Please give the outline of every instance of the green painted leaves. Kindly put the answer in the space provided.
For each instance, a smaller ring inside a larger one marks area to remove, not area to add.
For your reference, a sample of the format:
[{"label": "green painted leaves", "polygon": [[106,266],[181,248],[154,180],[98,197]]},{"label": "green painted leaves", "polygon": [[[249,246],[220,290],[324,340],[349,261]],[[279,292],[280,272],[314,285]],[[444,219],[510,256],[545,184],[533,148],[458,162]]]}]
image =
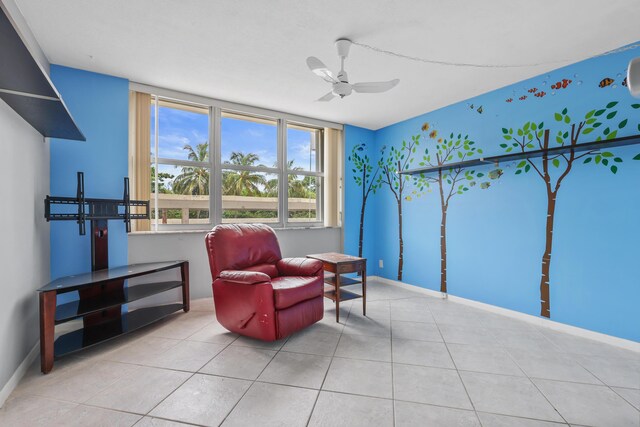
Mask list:
[{"label": "green painted leaves", "polygon": [[603,152],[596,152],[588,155],[583,162],[585,165],[592,162],[597,165],[599,164],[606,167],[614,174],[616,174],[618,170],[616,163],[622,163],[623,159],[619,157],[615,157],[613,153],[607,151]]},{"label": "green painted leaves", "polygon": [[[508,129],[506,128],[502,128],[503,136],[504,139],[507,140],[511,140],[512,138],[513,130],[512,128]],[[506,144],[503,145],[506,147]]]},{"label": "green painted leaves", "polygon": [[[516,150],[526,154],[528,149],[535,148],[536,141],[540,149],[551,148],[549,144],[549,135],[552,141],[563,147],[570,147],[584,142],[595,141],[608,141],[617,138],[620,132],[628,126],[629,119],[618,117],[619,110],[613,108],[619,105],[617,101],[613,101],[606,104],[604,108],[591,110],[585,113],[583,121],[573,123],[567,107],[552,115],[559,128],[551,135],[544,134],[549,130],[543,130],[543,122],[536,127],[534,122],[527,122],[520,129],[501,128],[503,138],[510,142],[498,144],[506,153]],[[544,158],[555,168],[560,169],[560,173],[570,170],[570,165],[576,160],[581,159],[582,163],[601,165],[609,169],[611,173],[616,174],[623,159],[608,151],[602,152],[595,150],[591,152],[570,152]],[[549,170],[545,167],[536,167],[535,160],[531,159],[520,160],[516,165],[515,175],[527,173],[533,169],[544,179],[549,179]],[[640,103],[630,105],[634,109],[640,109]],[[640,153],[633,159],[640,160]],[[589,134],[597,134],[586,138]],[[640,132],[640,123],[637,128]]]},{"label": "green painted leaves", "polygon": [[564,108],[561,113],[555,113],[554,116],[555,120],[559,122],[570,123],[571,120],[567,113],[568,113],[568,109]]},{"label": "green painted leaves", "polygon": [[379,170],[379,163],[375,164],[376,168],[375,171],[371,160],[366,153],[366,144],[362,143],[353,147],[351,154],[348,159],[351,163],[354,181],[357,186],[366,188],[367,193],[371,190],[374,194],[379,187],[379,183],[375,180]]}]

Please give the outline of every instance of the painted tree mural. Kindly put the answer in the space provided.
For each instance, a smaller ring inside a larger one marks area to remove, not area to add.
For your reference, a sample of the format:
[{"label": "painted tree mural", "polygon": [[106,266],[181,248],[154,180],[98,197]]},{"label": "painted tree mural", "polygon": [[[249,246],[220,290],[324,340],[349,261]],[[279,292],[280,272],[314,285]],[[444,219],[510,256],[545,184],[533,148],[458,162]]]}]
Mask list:
[{"label": "painted tree mural", "polygon": [[399,252],[397,280],[401,281],[402,277],[404,260],[403,221],[402,222],[403,206],[403,200],[408,202],[412,200],[412,196],[405,193],[414,178],[406,174],[399,174],[398,171],[407,171],[414,161],[414,157],[420,140],[413,138],[408,144],[404,139],[399,149],[393,146],[388,150],[386,146],[382,148],[381,159],[377,162],[380,169],[376,185],[380,187],[386,186],[393,195],[396,202],[398,215],[398,236]]},{"label": "painted tree mural", "polygon": [[351,154],[348,159],[352,164],[353,177],[356,185],[362,188],[362,197],[360,214],[359,237],[358,256],[362,258],[363,242],[364,222],[366,205],[368,198],[371,193],[375,194],[377,189],[379,188],[379,184],[376,180],[380,168],[379,164],[372,165],[372,161],[366,153],[366,145],[363,143],[354,146]]},{"label": "painted tree mural", "polygon": [[[453,197],[464,194],[477,184],[480,179],[485,177],[484,173],[458,167],[438,169],[437,175],[419,174],[415,183],[420,191],[433,185],[437,185],[439,195],[441,211],[440,236],[441,262],[441,272],[440,289],[442,293],[447,293],[447,244],[446,233],[448,208]],[[475,142],[469,139],[468,135],[456,134],[451,133],[447,138],[437,138],[439,132],[431,127],[429,123],[425,123],[422,127],[423,134],[411,137],[414,141],[418,141],[421,137],[428,141],[434,141],[434,146],[425,148],[423,158],[418,164],[422,167],[441,167],[453,162],[459,162],[471,159],[475,154],[482,154],[482,149],[475,147]],[[489,173],[489,178],[496,179],[502,175],[502,170],[496,169]],[[479,188],[485,189],[491,186],[489,181],[480,182]]]},{"label": "painted tree mural", "polygon": [[[503,137],[507,142],[500,145],[506,152],[519,151],[524,152],[531,148],[544,150],[557,146],[575,146],[584,135],[598,134],[598,136],[593,135],[583,142],[609,140],[616,138],[618,131],[623,129],[627,124],[627,119],[618,120],[616,107],[618,103],[614,101],[607,104],[604,108],[591,110],[579,121],[572,121],[567,108],[553,115],[558,128],[551,129],[546,128],[543,122],[526,122],[520,129],[502,128]],[[516,164],[515,175],[524,174],[532,171],[544,182],[547,198],[545,237],[545,245],[541,261],[540,295],[541,307],[541,316],[549,318],[551,314],[550,295],[550,277],[554,229],[554,223],[558,193],[564,180],[579,160],[583,163],[597,165],[608,168],[615,175],[622,160],[609,151],[593,150],[581,153],[571,151],[567,153],[551,155],[544,154],[540,161],[529,159],[523,160]]]}]

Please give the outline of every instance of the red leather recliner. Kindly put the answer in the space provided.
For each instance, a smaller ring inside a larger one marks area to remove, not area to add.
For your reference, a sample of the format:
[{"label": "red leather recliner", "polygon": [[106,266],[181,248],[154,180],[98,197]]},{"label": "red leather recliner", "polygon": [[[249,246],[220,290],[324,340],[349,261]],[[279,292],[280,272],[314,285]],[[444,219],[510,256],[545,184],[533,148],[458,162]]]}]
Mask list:
[{"label": "red leather recliner", "polygon": [[324,314],[323,301],[323,265],[321,261],[305,258],[282,258],[277,238],[273,230],[269,226],[258,224],[217,225],[205,238],[213,281],[212,287],[217,320],[231,332],[267,341],[281,339],[322,319]]}]

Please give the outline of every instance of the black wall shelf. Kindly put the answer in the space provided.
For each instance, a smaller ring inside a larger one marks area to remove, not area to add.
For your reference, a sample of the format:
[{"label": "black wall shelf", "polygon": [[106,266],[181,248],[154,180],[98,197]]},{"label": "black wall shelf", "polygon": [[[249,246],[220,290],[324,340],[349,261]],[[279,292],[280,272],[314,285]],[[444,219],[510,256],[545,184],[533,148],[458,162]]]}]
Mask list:
[{"label": "black wall shelf", "polygon": [[76,124],[52,82],[34,58],[20,36],[4,9],[0,7],[0,97],[43,136],[66,139],[85,141],[86,139]]},{"label": "black wall shelf", "polygon": [[489,164],[493,164],[497,165],[502,162],[507,162],[537,157],[541,157],[545,155],[552,156],[573,152],[581,152],[598,150],[625,146],[629,145],[640,144],[640,135],[624,137],[609,140],[597,141],[572,145],[559,146],[547,149],[541,149],[480,158],[459,162],[450,163],[439,166],[433,166],[417,168],[402,171],[398,171],[398,174],[405,175],[411,175],[422,174],[460,168],[466,168]]}]

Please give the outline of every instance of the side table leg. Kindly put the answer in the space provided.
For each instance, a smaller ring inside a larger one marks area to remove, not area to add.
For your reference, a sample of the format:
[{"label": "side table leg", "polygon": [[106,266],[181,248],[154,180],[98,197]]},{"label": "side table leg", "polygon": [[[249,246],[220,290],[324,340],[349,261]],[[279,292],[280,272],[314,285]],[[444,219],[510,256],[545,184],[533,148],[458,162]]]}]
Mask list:
[{"label": "side table leg", "polygon": [[339,319],[340,299],[340,274],[336,273],[335,275],[336,299],[335,303],[336,311],[336,322],[339,323]]},{"label": "side table leg", "polygon": [[367,287],[366,278],[366,260],[362,268],[362,279],[363,299],[363,316],[366,316],[366,285]]},{"label": "side table leg", "polygon": [[189,280],[189,263],[187,262],[182,263],[180,268],[181,270],[181,276],[183,283],[182,287],[183,307],[184,312],[189,312],[190,308],[190,303]]},{"label": "side table leg", "polygon": [[39,296],[40,322],[40,340],[41,362],[41,370],[43,374],[47,374],[52,370],[54,361],[54,344],[55,324],[56,294],[55,290],[47,292],[41,292]]}]

